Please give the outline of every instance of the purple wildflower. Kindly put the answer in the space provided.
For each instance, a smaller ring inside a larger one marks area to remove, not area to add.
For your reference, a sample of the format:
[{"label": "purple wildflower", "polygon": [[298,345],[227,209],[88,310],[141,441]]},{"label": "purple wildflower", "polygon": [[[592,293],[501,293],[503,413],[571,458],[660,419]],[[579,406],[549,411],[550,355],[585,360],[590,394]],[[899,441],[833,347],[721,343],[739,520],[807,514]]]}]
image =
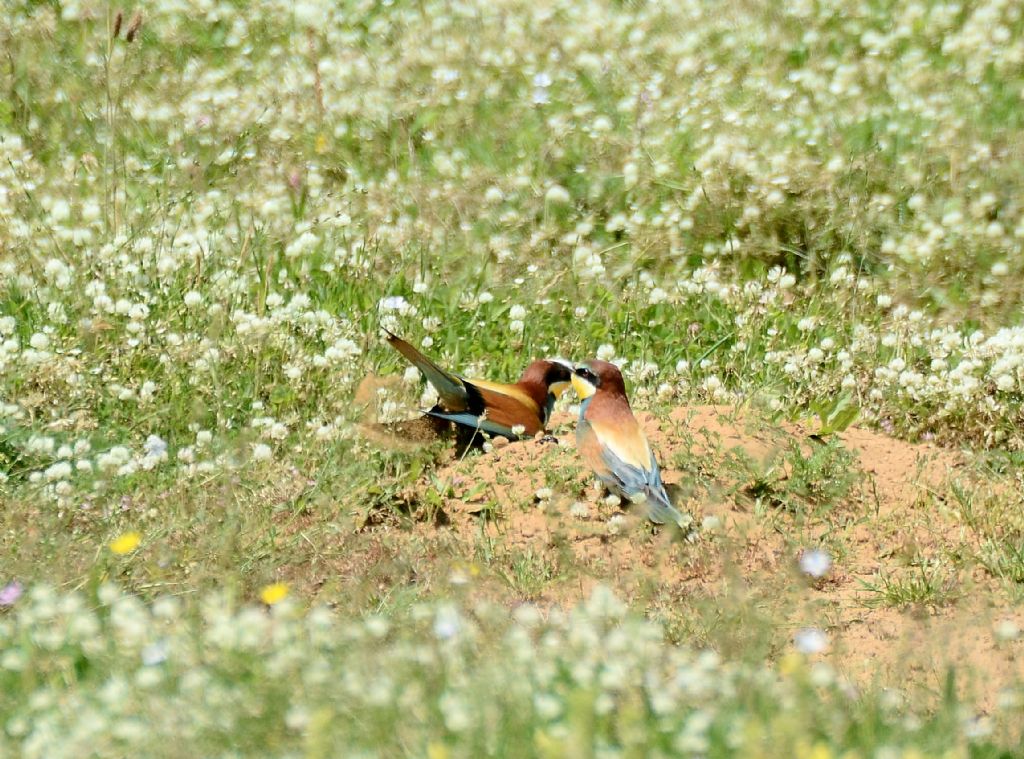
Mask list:
[{"label": "purple wildflower", "polygon": [[14,579],[0,590],[0,607],[11,606],[20,598],[23,592],[23,587],[21,583]]}]

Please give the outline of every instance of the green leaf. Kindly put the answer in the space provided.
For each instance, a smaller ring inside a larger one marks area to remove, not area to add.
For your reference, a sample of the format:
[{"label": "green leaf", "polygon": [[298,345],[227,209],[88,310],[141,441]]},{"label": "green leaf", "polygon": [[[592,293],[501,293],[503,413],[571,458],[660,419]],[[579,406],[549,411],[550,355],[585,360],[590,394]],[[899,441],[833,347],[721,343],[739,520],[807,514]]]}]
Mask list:
[{"label": "green leaf", "polygon": [[821,426],[817,433],[820,437],[844,431],[858,418],[860,409],[853,401],[849,393],[843,393],[828,401],[818,401],[811,404],[811,408],[819,418]]}]

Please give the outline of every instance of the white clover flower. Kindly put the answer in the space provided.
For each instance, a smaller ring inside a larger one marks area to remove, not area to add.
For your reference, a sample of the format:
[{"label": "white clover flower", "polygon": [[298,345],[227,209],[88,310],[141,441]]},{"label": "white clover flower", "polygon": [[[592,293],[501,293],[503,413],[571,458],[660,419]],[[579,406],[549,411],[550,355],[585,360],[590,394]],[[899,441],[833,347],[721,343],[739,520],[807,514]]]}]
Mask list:
[{"label": "white clover flower", "polygon": [[71,206],[65,199],[57,199],[52,205],[50,209],[50,216],[52,220],[59,223],[69,220],[71,216]]},{"label": "white clover flower", "polygon": [[613,493],[609,493],[608,495],[604,497],[603,501],[606,506],[610,508],[616,508],[620,507],[622,503],[622,499],[617,495]]},{"label": "white clover flower", "polygon": [[134,321],[143,321],[149,316],[149,307],[143,303],[134,303],[129,306],[127,314],[130,319]]},{"label": "white clover flower", "polygon": [[457,609],[452,605],[445,604],[439,607],[436,612],[433,628],[435,636],[442,640],[447,640],[455,637],[463,630],[463,623],[462,618]]},{"label": "white clover flower", "polygon": [[384,312],[396,312],[401,315],[405,315],[415,313],[415,307],[411,304],[401,295],[383,297],[378,303],[378,310]]},{"label": "white clover flower", "polygon": [[534,696],[533,703],[534,709],[540,719],[548,721],[554,720],[561,716],[563,709],[562,701],[555,696],[547,693],[539,693]]},{"label": "white clover flower", "polygon": [[469,729],[473,724],[471,712],[464,698],[449,691],[442,694],[438,702],[447,729],[455,733],[459,733]]},{"label": "white clover flower", "polygon": [[1021,630],[1015,621],[1011,619],[1003,619],[995,626],[995,634],[998,640],[1005,641],[1010,641],[1017,640],[1021,634]]},{"label": "white clover flower", "polygon": [[66,479],[71,476],[73,470],[71,464],[66,461],[59,461],[47,468],[44,473],[45,480],[52,481]]},{"label": "white clover flower", "polygon": [[831,558],[827,552],[821,549],[813,549],[803,553],[800,558],[799,563],[801,571],[810,576],[817,579],[822,577],[829,572],[832,564]]},{"label": "white clover flower", "polygon": [[[583,610],[594,619],[620,619],[627,613],[627,607],[618,597],[613,589],[603,584],[596,584],[583,605]],[[628,644],[628,639],[624,642]]]},{"label": "white clover flower", "polygon": [[848,276],[848,272],[845,266],[838,266],[833,272],[830,277],[830,284],[839,284],[844,282]]},{"label": "white clover flower", "polygon": [[997,708],[1004,711],[1017,710],[1024,704],[1024,699],[1019,689],[1011,687],[1000,689],[998,694],[996,704]]},{"label": "white clover flower", "polygon": [[570,506],[569,513],[574,518],[584,520],[588,519],[590,515],[590,509],[587,503],[580,501],[576,501]]},{"label": "white clover flower", "polygon": [[614,535],[620,534],[624,529],[627,523],[626,517],[621,514],[615,514],[607,521],[607,529],[609,534]]},{"label": "white clover flower", "polygon": [[605,225],[605,231],[610,232],[618,232],[626,229],[628,222],[628,217],[623,213],[618,213],[609,218]]},{"label": "white clover flower", "polygon": [[829,642],[826,633],[819,629],[814,627],[800,629],[794,636],[794,644],[797,650],[804,654],[811,655],[819,653],[827,649]]},{"label": "white clover flower", "polygon": [[252,457],[254,461],[268,461],[272,458],[273,452],[270,446],[264,443],[258,443],[253,445],[252,450]]},{"label": "white clover flower", "polygon": [[147,437],[143,447],[146,455],[156,458],[166,457],[168,449],[167,442],[155,434],[152,434]]},{"label": "white clover flower", "polygon": [[545,202],[554,205],[565,205],[571,202],[571,195],[565,188],[560,185],[554,184],[546,191],[545,198]]},{"label": "white clover flower", "polygon": [[623,179],[625,187],[628,189],[635,187],[638,182],[639,176],[639,170],[637,165],[634,161],[630,161],[623,165]]},{"label": "white clover flower", "polygon": [[614,346],[610,344],[602,344],[597,348],[596,357],[601,360],[608,361],[614,358],[616,352]]},{"label": "white clover flower", "polygon": [[403,374],[403,382],[407,384],[414,385],[418,384],[421,376],[420,372],[415,366],[408,366]]},{"label": "white clover flower", "polygon": [[521,321],[525,319],[527,315],[526,309],[522,306],[517,304],[511,307],[509,311],[509,318],[514,321]]},{"label": "white clover flower", "polygon": [[720,528],[722,524],[721,519],[715,515],[706,515],[702,520],[700,530],[706,532],[712,532]]},{"label": "white clover flower", "polygon": [[690,714],[686,719],[682,728],[673,740],[673,747],[682,754],[705,754],[710,747],[709,732],[715,716],[707,710],[699,709]]},{"label": "white clover flower", "polygon": [[427,383],[419,399],[420,408],[432,408],[438,402],[439,398],[438,392],[431,384]]},{"label": "white clover flower", "polygon": [[963,725],[963,731],[964,737],[971,741],[980,740],[991,735],[993,731],[993,725],[990,717],[982,715],[975,715],[964,720]]},{"label": "white clover flower", "polygon": [[145,402],[151,400],[157,391],[157,387],[156,383],[150,380],[146,380],[139,388],[139,396],[140,400]]}]

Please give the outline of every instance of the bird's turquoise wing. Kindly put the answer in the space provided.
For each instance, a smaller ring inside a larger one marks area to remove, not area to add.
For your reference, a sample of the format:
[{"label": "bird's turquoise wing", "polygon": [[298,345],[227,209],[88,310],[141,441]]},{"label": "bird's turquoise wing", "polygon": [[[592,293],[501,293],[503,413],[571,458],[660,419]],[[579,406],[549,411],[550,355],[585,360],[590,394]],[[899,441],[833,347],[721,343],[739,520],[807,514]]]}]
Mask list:
[{"label": "bird's turquoise wing", "polygon": [[520,437],[512,432],[511,428],[494,421],[469,412],[447,412],[435,408],[426,412],[430,416],[451,421],[469,428],[475,428],[492,435],[503,436],[512,441],[518,441]]},{"label": "bird's turquoise wing", "polygon": [[590,464],[601,481],[613,492],[632,501],[643,500],[649,519],[657,524],[672,523],[682,527],[685,523],[684,517],[672,504],[664,488],[657,462],[651,453],[647,468],[635,465],[617,454],[612,445],[603,443],[593,426],[585,420],[580,420],[577,430],[578,443],[581,454]]}]

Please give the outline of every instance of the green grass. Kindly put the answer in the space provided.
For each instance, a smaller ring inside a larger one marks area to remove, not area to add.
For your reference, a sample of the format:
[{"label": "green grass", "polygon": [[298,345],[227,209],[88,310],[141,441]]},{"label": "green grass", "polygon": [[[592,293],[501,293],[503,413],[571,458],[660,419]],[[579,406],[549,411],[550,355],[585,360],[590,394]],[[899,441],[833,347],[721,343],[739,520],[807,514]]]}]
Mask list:
[{"label": "green grass", "polygon": [[880,576],[877,581],[868,581],[863,583],[863,587],[868,595],[865,600],[870,604],[882,604],[898,608],[911,607],[932,607],[946,605],[957,598],[957,577],[941,565],[926,565],[922,563],[901,572],[893,572]]},{"label": "green grass", "polygon": [[844,448],[841,442],[835,439],[823,440],[813,438],[806,444],[792,443],[783,451],[764,462],[746,462],[749,480],[743,491],[759,505],[764,504],[783,508],[795,512],[819,511],[834,508],[847,498],[859,478],[856,457]]},{"label": "green grass", "polygon": [[[1024,21],[1012,4],[839,4],[835,9],[756,8],[747,3],[447,3],[223,4],[201,10],[148,6],[129,42],[132,14],[86,3],[8,3],[0,36],[0,430],[0,588],[26,590],[0,612],[0,754],[32,756],[549,756],[721,756],[1018,755],[1017,713],[923,679],[908,686],[906,712],[888,708],[883,674],[852,684],[822,656],[793,653],[793,626],[841,630],[838,592],[865,580],[873,606],[971,612],[972,595],[1010,615],[1021,585],[1022,246],[1019,47]],[[532,356],[607,357],[623,366],[633,407],[663,424],[657,455],[702,529],[691,543],[610,522],[571,446],[540,449],[525,462],[499,450],[450,465],[450,445],[387,446],[364,434],[368,417],[413,414],[424,388],[379,336],[386,325],[457,372],[514,379]],[[963,468],[894,507],[841,434],[852,421],[898,439],[966,450]],[[744,438],[765,443],[766,457],[750,457],[736,441],[666,416],[678,405],[730,406]],[[540,488],[552,489],[544,530],[525,538],[514,530]],[[812,583],[798,573],[795,556],[824,545],[837,567]],[[610,585],[626,608],[608,616],[590,589]],[[368,400],[357,391],[367,373],[397,377]],[[260,605],[261,589],[282,581],[290,591],[282,606]],[[138,549],[119,556],[109,546],[132,531],[142,536]],[[439,632],[456,617],[466,625],[456,641]],[[985,711],[984,730],[961,717]]]}]

